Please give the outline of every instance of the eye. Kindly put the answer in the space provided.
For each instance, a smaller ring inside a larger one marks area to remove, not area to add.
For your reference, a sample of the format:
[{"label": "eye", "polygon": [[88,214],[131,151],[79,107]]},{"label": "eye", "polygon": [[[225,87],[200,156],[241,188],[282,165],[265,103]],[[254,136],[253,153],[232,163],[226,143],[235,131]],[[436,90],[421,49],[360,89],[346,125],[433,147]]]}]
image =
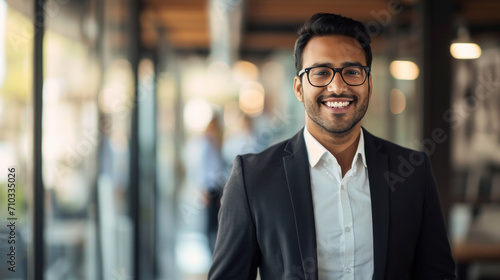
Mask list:
[{"label": "eye", "polygon": [[361,69],[357,67],[348,67],[350,68],[345,68],[343,71],[343,75],[352,76],[358,76],[362,74]]},{"label": "eye", "polygon": [[311,70],[310,74],[315,78],[322,78],[329,77],[333,74],[332,73],[331,69],[327,68],[319,67],[321,68],[315,68],[311,69]]},{"label": "eye", "polygon": [[325,71],[320,71],[322,72],[315,72],[314,75],[318,76],[322,76],[329,75],[329,73]]}]

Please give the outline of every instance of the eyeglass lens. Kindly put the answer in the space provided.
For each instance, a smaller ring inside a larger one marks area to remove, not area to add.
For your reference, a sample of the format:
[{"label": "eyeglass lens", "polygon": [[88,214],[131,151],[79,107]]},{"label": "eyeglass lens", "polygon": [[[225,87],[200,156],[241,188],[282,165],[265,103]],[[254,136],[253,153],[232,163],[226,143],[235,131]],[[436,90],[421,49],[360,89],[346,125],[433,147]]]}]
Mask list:
[{"label": "eyeglass lens", "polygon": [[[310,69],[308,75],[310,83],[315,86],[325,86],[329,84],[333,79],[334,74],[334,70],[330,68],[326,67],[315,67]],[[354,66],[348,66],[350,67],[345,67],[339,72],[346,83],[350,85],[359,85],[363,84],[366,78],[366,71],[362,67]]]}]

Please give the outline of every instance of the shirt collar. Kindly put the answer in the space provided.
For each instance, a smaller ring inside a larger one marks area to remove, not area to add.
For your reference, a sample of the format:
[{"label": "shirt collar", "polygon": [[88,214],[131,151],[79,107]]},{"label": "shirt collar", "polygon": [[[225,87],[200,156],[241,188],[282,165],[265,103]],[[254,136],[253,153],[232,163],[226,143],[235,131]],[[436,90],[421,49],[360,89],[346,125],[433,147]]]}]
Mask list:
[{"label": "shirt collar", "polygon": [[[315,167],[320,160],[325,154],[329,154],[329,151],[311,135],[306,126],[304,129],[304,137],[308,155],[309,162],[311,167]],[[367,166],[366,161],[364,139],[363,130],[361,129],[360,137],[359,140],[357,150],[353,159],[352,166],[350,167],[354,167],[354,166],[360,156],[365,169]]]}]

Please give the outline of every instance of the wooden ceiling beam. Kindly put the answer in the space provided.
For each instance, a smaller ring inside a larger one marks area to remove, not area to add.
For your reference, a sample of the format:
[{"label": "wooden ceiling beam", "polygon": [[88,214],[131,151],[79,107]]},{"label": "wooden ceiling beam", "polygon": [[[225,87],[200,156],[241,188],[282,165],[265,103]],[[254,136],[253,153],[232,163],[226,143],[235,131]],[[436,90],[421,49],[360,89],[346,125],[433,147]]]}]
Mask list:
[{"label": "wooden ceiling beam", "polygon": [[151,5],[166,6],[170,7],[189,6],[196,6],[198,7],[207,5],[207,0],[143,0],[144,5]]},{"label": "wooden ceiling beam", "polygon": [[206,32],[185,32],[182,31],[178,32],[169,32],[167,35],[170,40],[176,45],[182,44],[183,45],[198,45],[202,44],[205,46],[209,46],[210,42],[210,37],[208,33]]},{"label": "wooden ceiling beam", "polygon": [[[241,48],[252,50],[292,49],[297,35],[282,27],[291,26],[299,26],[316,12],[329,12],[338,13],[364,22],[377,21],[377,16],[387,12],[392,16],[397,18],[398,23],[410,23],[414,21],[414,11],[406,6],[401,14],[395,15],[391,13],[391,1],[385,0],[290,0],[245,0],[245,26],[250,27],[258,27],[254,29],[250,28],[242,34]],[[154,29],[158,26],[166,27],[166,35],[177,48],[209,48],[210,44],[208,4],[208,0],[143,0],[145,11],[148,11],[140,21],[145,33],[144,40],[151,44],[155,40]],[[460,8],[457,16],[465,20],[468,25],[490,25],[500,24],[500,1],[486,0],[456,0]],[[106,16],[122,18],[127,16],[116,10],[109,10]],[[374,44],[383,47],[383,38],[374,38]]]},{"label": "wooden ceiling beam", "polygon": [[[244,51],[248,51],[275,50],[284,49],[292,51],[297,38],[297,34],[285,33],[274,34],[272,33],[265,33],[254,32],[250,33],[244,34],[240,48]],[[373,53],[379,52],[385,50],[386,46],[386,40],[379,36],[377,37],[373,37],[371,45]]]},{"label": "wooden ceiling beam", "polygon": [[190,11],[192,10],[159,10],[158,13],[159,17],[168,22],[190,23],[189,22],[191,21],[207,23],[208,17],[208,13],[207,15],[206,11],[196,10]]},{"label": "wooden ceiling beam", "polygon": [[463,1],[459,1],[460,11],[457,16],[465,20],[467,24],[475,25],[480,24],[498,24],[500,21],[500,1],[483,0],[467,1],[461,0]]},{"label": "wooden ceiling beam", "polygon": [[242,38],[242,43],[240,44],[240,48],[246,50],[258,50],[281,49],[292,49],[296,39],[297,39],[297,35],[293,34],[287,34],[265,33],[246,33]]},{"label": "wooden ceiling beam", "polygon": [[345,16],[352,17],[358,20],[364,21],[375,20],[373,15],[385,10],[389,12],[388,1],[370,1],[366,0],[354,1],[341,1],[331,0],[327,1],[321,0],[299,1],[295,0],[277,0],[269,1],[260,0],[256,1],[252,1],[250,6],[247,9],[246,20],[250,21],[265,22],[303,22],[315,13],[320,12],[326,12],[339,13]]}]

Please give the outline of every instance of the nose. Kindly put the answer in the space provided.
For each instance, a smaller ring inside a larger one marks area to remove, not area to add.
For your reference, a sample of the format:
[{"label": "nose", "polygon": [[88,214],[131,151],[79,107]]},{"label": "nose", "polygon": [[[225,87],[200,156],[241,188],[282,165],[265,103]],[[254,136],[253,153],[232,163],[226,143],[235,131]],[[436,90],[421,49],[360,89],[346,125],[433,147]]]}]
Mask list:
[{"label": "nose", "polygon": [[343,80],[340,73],[336,72],[333,79],[327,87],[328,91],[334,93],[343,93],[345,90],[346,92],[347,85]]}]

